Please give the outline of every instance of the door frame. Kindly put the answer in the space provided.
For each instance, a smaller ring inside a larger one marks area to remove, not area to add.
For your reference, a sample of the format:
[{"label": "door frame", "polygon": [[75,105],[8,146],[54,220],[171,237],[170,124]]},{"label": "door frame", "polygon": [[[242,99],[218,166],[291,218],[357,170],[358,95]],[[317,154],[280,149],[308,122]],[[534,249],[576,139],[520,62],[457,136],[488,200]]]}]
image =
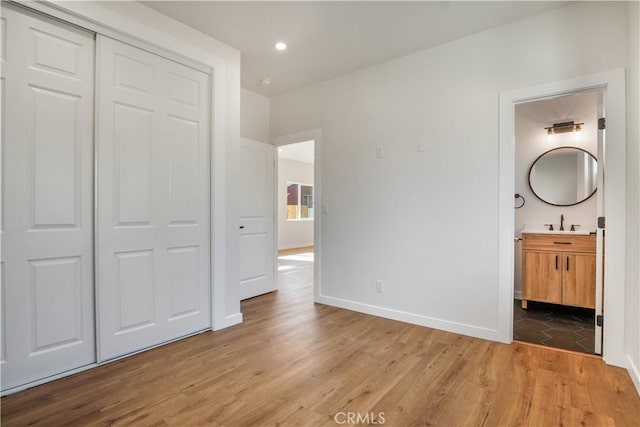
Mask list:
[{"label": "door frame", "polygon": [[[314,140],[314,204],[315,208],[314,219],[314,279],[313,288],[314,302],[317,303],[321,294],[321,226],[323,213],[322,205],[321,178],[321,148],[322,130],[318,128],[305,131],[283,135],[272,138],[272,144],[277,147],[307,141]],[[274,192],[275,196],[274,212],[275,234],[276,256],[277,258],[278,223],[277,219],[278,209],[277,191],[278,177],[278,170],[279,166],[277,152],[276,154],[276,176],[275,183],[276,187]],[[276,275],[276,289],[278,288],[277,273]]]},{"label": "door frame", "polygon": [[607,255],[605,259],[605,282],[603,311],[606,313],[602,356],[606,363],[626,368],[624,355],[625,259],[626,162],[625,158],[626,142],[625,69],[618,69],[499,93],[499,160],[498,269],[499,293],[498,334],[500,342],[511,343],[513,339],[514,228],[515,214],[513,207],[513,196],[515,189],[515,104],[590,90],[603,89],[607,121],[607,140],[606,153],[607,163],[616,167],[608,167],[605,185],[604,205],[607,219]]}]

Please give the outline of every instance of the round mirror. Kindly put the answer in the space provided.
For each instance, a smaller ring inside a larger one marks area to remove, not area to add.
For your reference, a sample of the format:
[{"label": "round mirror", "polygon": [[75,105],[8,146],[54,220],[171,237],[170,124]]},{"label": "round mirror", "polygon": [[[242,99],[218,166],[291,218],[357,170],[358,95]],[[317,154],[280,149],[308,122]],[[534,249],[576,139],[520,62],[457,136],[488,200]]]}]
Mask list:
[{"label": "round mirror", "polygon": [[596,192],[597,170],[597,159],[588,152],[579,148],[571,147],[560,147],[548,151],[539,156],[530,168],[529,175],[529,185],[534,194],[541,200],[546,203],[557,206],[570,206],[583,202],[592,196]]}]

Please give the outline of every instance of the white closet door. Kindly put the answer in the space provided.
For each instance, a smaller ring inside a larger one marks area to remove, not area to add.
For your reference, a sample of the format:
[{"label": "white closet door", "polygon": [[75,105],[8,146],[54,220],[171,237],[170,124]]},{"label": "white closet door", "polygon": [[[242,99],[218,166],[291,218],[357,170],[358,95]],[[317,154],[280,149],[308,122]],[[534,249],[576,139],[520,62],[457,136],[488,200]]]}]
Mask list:
[{"label": "white closet door", "polygon": [[210,191],[209,118],[209,77],[203,73],[139,49],[105,37],[98,36],[98,139],[98,228],[97,233],[98,267],[99,360],[105,360],[187,335],[210,327],[210,247],[209,216]]},{"label": "white closet door", "polygon": [[2,343],[2,389],[7,389],[95,362],[93,271],[93,134],[94,38],[91,33],[2,7],[2,182]]}]

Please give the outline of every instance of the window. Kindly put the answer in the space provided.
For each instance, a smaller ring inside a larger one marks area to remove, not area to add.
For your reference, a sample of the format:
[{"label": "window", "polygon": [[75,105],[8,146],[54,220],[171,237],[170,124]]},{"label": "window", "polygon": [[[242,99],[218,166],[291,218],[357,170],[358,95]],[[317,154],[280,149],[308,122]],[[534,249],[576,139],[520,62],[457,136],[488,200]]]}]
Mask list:
[{"label": "window", "polygon": [[313,211],[313,186],[296,183],[287,183],[287,220],[312,219],[314,218]]}]

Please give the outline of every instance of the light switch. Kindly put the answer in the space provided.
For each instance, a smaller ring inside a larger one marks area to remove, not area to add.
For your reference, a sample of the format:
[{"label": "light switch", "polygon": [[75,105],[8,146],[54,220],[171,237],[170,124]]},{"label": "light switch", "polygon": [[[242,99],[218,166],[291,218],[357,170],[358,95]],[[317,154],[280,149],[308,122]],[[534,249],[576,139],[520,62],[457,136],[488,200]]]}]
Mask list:
[{"label": "light switch", "polygon": [[427,147],[427,143],[424,141],[419,141],[417,145],[417,151],[420,152],[426,152]]},{"label": "light switch", "polygon": [[322,214],[327,214],[329,213],[329,209],[327,204],[322,204],[321,206],[321,210]]},{"label": "light switch", "polygon": [[376,149],[376,157],[379,158],[383,158],[384,156],[384,148],[381,146],[377,146]]}]

